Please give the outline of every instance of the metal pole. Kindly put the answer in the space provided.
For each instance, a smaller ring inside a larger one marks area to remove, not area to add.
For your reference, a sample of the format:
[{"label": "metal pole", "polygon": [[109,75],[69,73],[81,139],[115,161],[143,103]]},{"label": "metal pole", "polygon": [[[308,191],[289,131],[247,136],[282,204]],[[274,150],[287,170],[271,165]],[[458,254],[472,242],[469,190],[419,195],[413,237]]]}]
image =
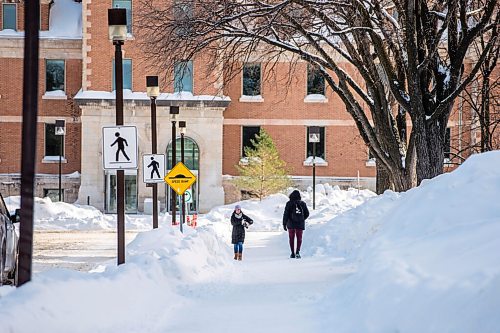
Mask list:
[{"label": "metal pole", "polygon": [[[185,193],[183,193],[182,196],[181,200],[182,204],[182,210],[181,229],[181,233],[183,230],[183,225],[185,221],[186,210],[185,207]],[[181,161],[184,165],[184,133],[181,133]]]},{"label": "metal pole", "polygon": [[63,137],[64,136],[60,135],[60,139],[59,164],[59,202],[63,201],[62,200],[62,191],[61,187],[62,180],[61,182],[62,166],[62,161],[63,147],[62,149],[63,141]]},{"label": "metal pole", "polygon": [[37,131],[38,98],[39,56],[39,39],[40,5],[39,1],[31,0],[26,0],[25,5],[24,15],[25,29],[24,58],[23,75],[23,112],[22,135],[21,188],[21,200],[19,254],[18,287],[31,280],[33,244],[33,219],[34,197],[34,185],[36,153]]},{"label": "metal pole", "polygon": [[315,164],[316,146],[316,142],[313,142],[313,211],[315,208],[315,179],[316,175]]},{"label": "metal pole", "polygon": [[[151,99],[151,115],[152,137],[152,154],[157,154],[157,137],[156,114],[156,97],[152,96]],[[153,229],[158,228],[158,214],[157,193],[158,195],[157,188],[157,183],[154,183],[152,187],[153,213]]]},{"label": "metal pole", "polygon": [[[124,194],[125,188],[125,184],[124,170],[117,170],[117,228],[118,256],[117,261],[118,265],[125,263],[125,198]],[[115,48],[115,76],[116,98],[116,125],[119,126],[123,125],[124,121],[123,110],[123,84],[122,53],[121,46],[124,41],[113,41]]]},{"label": "metal pole", "polygon": [[[176,122],[174,119],[172,122],[172,168],[175,167],[176,163]],[[172,198],[171,202],[172,210],[172,224],[174,225],[176,222],[176,210],[177,196],[176,192],[172,189],[171,188]]]}]

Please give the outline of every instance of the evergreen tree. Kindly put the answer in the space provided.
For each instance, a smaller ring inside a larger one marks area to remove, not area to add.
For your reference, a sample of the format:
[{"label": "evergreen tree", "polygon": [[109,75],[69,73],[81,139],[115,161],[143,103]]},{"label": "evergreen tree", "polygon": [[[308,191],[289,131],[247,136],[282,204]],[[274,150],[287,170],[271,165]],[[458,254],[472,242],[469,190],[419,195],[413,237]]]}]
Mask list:
[{"label": "evergreen tree", "polygon": [[280,157],[277,149],[272,139],[266,131],[261,129],[255,140],[251,140],[253,147],[245,147],[244,151],[246,156],[245,162],[236,166],[240,174],[239,178],[235,180],[235,185],[241,190],[245,190],[261,199],[271,194],[276,193],[285,189],[291,185],[291,181],[287,174],[286,163]]}]

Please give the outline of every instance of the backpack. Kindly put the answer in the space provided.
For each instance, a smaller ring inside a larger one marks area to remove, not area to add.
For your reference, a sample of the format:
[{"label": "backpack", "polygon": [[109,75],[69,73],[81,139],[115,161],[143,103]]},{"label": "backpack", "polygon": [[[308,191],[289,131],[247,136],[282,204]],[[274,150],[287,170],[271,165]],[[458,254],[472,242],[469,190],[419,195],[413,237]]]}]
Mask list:
[{"label": "backpack", "polygon": [[304,217],[304,213],[299,201],[296,201],[291,207],[290,214],[291,215],[290,217],[291,221],[296,222],[302,222],[305,220]]}]

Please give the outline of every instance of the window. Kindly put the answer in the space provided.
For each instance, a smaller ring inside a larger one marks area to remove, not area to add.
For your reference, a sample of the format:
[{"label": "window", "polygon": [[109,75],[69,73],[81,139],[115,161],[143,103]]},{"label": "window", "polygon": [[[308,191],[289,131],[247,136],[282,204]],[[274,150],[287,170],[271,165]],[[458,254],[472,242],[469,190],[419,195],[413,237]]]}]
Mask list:
[{"label": "window", "polygon": [[[122,65],[123,67],[123,89],[128,89],[132,90],[132,60],[130,59],[123,59]],[[113,59],[112,72],[112,90],[116,90],[115,85],[115,62]]]},{"label": "window", "polygon": [[307,157],[313,156],[313,145],[315,144],[316,145],[315,150],[315,157],[319,157],[325,160],[325,127],[319,127],[320,131],[320,142],[314,143],[313,143],[309,142],[309,131],[310,127],[308,127],[307,130],[307,137],[306,135],[307,143]]},{"label": "window", "polygon": [[3,29],[8,29],[17,30],[17,20],[16,5],[14,4],[3,4],[2,7],[2,15]]},{"label": "window", "polygon": [[307,71],[307,95],[312,95],[316,94],[321,95],[325,95],[325,81],[323,77],[320,72],[320,70],[308,64]]},{"label": "window", "polygon": [[451,128],[447,127],[449,128],[446,128],[445,138],[444,145],[444,158],[448,160],[450,160],[451,156]]},{"label": "window", "polygon": [[113,8],[124,8],[126,9],[127,23],[127,32],[131,34],[132,32],[132,0],[113,0]]},{"label": "window", "polygon": [[64,142],[61,148],[61,141],[63,138],[63,136],[55,135],[55,124],[45,124],[45,156],[55,156],[59,157],[60,155],[64,157]]},{"label": "window", "polygon": [[261,95],[261,64],[244,64],[243,69],[243,95],[248,96],[254,96]]},{"label": "window", "polygon": [[[57,189],[43,189],[44,197],[48,197],[50,198],[52,202],[58,202],[59,200],[59,190]],[[63,203],[64,201],[64,189],[61,189],[61,199]]]},{"label": "window", "polygon": [[53,91],[60,90],[65,91],[65,60],[46,60],[46,91]]},{"label": "window", "polygon": [[193,15],[193,4],[192,0],[176,0],[174,4],[173,10],[173,14],[176,20],[176,24],[175,33],[179,36],[186,36],[192,31],[191,27]]},{"label": "window", "polygon": [[174,68],[174,92],[179,92],[184,91],[193,93],[193,63],[190,59],[190,61],[184,61],[176,64]]},{"label": "window", "polygon": [[260,131],[260,126],[243,126],[242,129],[242,157],[246,157],[245,151],[245,147],[253,149],[254,147],[251,141],[252,140],[256,140],[256,135],[258,135]]}]

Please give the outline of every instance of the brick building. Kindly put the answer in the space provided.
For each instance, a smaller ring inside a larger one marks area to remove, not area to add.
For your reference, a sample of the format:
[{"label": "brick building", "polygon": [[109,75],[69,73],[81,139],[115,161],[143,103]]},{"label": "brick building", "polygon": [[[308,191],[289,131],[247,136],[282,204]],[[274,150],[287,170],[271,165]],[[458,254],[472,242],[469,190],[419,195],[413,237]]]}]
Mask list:
[{"label": "brick building", "polygon": [[[38,137],[36,163],[37,174],[36,178],[35,195],[40,197],[49,196],[56,200],[58,193],[58,165],[61,146],[60,139],[54,132],[55,119],[64,119],[66,123],[66,133],[62,147],[62,166],[64,197],[66,201],[72,202],[76,200],[80,183],[81,137],[80,111],[73,98],[81,87],[82,59],[82,44],[77,17],[73,24],[61,26],[61,22],[52,22],[49,29],[49,13],[52,12],[54,17],[60,17],[65,10],[70,15],[78,15],[80,4],[69,3],[69,7],[56,5],[49,0],[41,0],[40,60],[39,65],[39,98]],[[0,189],[5,196],[19,194],[20,188],[22,105],[22,80],[24,35],[23,30],[24,5],[22,1],[0,1]]]},{"label": "brick building", "polygon": [[[284,87],[282,78],[289,71],[289,64],[280,62],[269,79],[263,81],[265,64],[251,62],[244,64],[240,76],[225,85],[207,68],[205,59],[197,58],[183,64],[175,64],[173,83],[159,87],[162,93],[157,100],[158,153],[171,154],[171,120],[169,106],[180,106],[178,119],[187,121],[186,148],[186,165],[199,177],[193,188],[194,201],[189,209],[205,212],[213,206],[240,199],[240,195],[229,180],[238,173],[235,168],[243,155],[243,147],[250,145],[250,139],[262,127],[270,134],[291,171],[295,183],[302,188],[311,185],[312,166],[310,160],[312,145],[306,141],[310,126],[321,127],[321,141],[317,145],[317,182],[348,186],[358,186],[375,189],[375,165],[359,135],[354,123],[341,101],[305,63],[299,64],[291,81]],[[115,125],[115,102],[113,66],[114,48],[108,38],[107,9],[116,6],[126,8],[130,21],[128,37],[123,47],[124,99],[124,124],[138,127],[139,156],[151,152],[150,101],[146,94],[145,76],[162,74],[152,71],[144,59],[134,32],[134,13],[140,9],[138,1],[124,0],[93,1],[42,0],[41,23],[39,141],[38,150],[36,196],[53,196],[57,187],[59,144],[52,131],[56,119],[66,119],[67,132],[63,146],[63,184],[66,202],[90,203],[106,212],[116,212],[116,173],[102,169],[102,127]],[[22,70],[22,20],[23,2],[2,0],[0,12],[0,189],[4,195],[19,194]],[[145,199],[151,197],[151,190],[142,182],[142,173],[140,169],[126,172],[126,210],[130,213],[143,211]],[[78,32],[68,28],[66,20],[57,12],[63,4],[72,9]],[[159,185],[159,198],[162,208],[167,207],[169,194],[164,184]],[[450,124],[458,129],[463,119],[463,109],[460,103]],[[64,21],[64,28],[58,27],[58,20]]]}]

